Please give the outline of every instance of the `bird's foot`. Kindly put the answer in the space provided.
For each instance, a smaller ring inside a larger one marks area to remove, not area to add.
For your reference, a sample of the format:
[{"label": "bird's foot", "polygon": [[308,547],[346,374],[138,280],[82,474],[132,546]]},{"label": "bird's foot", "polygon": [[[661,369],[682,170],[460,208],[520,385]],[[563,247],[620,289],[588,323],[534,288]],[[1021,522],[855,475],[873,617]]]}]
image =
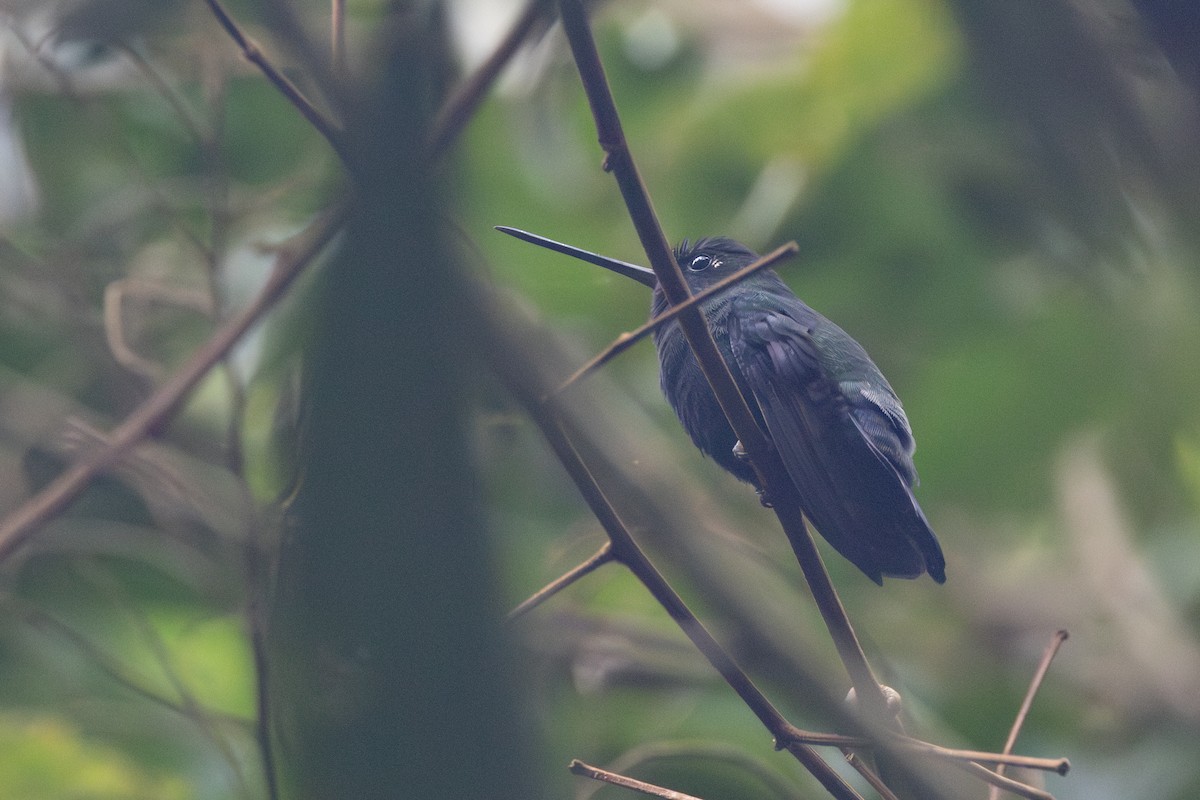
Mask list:
[{"label": "bird's foot", "polygon": [[[750,457],[739,439],[732,448],[732,453],[737,460],[746,463],[750,463]],[[756,488],[756,493],[762,506],[766,508],[773,508],[774,506],[766,490],[762,488]]]}]

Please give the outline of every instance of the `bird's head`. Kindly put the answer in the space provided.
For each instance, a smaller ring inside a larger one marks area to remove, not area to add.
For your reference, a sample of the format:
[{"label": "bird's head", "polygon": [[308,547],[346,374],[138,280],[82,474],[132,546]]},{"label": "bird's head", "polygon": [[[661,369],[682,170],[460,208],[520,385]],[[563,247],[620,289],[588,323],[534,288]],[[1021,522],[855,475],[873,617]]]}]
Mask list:
[{"label": "bird's head", "polygon": [[709,237],[690,242],[686,239],[674,250],[675,258],[683,273],[693,294],[697,293],[742,269],[758,259],[758,254],[737,241],[722,237]]}]

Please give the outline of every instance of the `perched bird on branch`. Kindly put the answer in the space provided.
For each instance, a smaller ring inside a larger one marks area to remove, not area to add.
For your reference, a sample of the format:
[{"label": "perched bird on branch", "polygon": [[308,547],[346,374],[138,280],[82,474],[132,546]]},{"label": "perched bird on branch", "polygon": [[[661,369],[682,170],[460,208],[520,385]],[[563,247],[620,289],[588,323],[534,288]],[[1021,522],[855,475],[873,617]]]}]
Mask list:
[{"label": "perched bird on branch", "polygon": [[[849,334],[801,301],[772,270],[764,269],[700,304],[716,342],[757,421],[777,451],[799,493],[804,514],[833,547],[878,584],[885,577],[915,578],[927,572],[938,583],[945,582],[945,560],[938,542],[912,492],[918,478],[913,462],[914,438],[898,397],[866,352]],[[655,331],[662,390],[698,449],[738,478],[764,490],[678,325],[674,320]],[[756,261],[757,253],[727,238],[708,238],[679,246],[674,254],[694,295]],[[510,228],[498,229],[522,239],[599,265],[653,287],[652,318],[671,306],[653,271]]]}]

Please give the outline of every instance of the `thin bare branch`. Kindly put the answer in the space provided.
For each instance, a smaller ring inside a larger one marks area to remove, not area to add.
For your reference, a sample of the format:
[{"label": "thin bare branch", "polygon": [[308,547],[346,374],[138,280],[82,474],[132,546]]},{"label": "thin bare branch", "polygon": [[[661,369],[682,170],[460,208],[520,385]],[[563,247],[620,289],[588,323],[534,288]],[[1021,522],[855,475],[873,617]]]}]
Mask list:
[{"label": "thin bare branch", "polygon": [[[774,503],[774,507],[868,719],[875,725],[893,728],[896,724],[838,595],[834,589],[801,512],[797,490],[777,454],[758,425],[718,349],[702,313],[694,307],[679,314],[678,322],[718,401]],[[682,304],[691,294],[665,237],[626,140],[583,5],[579,0],[559,0],[560,14],[592,111],[601,147],[606,153],[605,168],[614,174],[637,233],[665,295],[672,305]]]},{"label": "thin bare branch", "polygon": [[[1069,638],[1069,633],[1065,630],[1058,630],[1053,636],[1050,642],[1045,649],[1025,695],[1009,733],[1002,751],[1005,754],[1011,753],[1032,705],[1033,700],[1043,681],[1053,660],[1061,646]],[[997,800],[1001,791],[993,786],[989,791],[989,800]],[[995,771],[999,776],[1004,774],[1004,764],[999,764]]]},{"label": "thin bare branch", "polygon": [[855,753],[851,752],[846,757],[849,764],[864,777],[864,778],[880,796],[882,800],[900,800],[871,768],[862,757]]},{"label": "thin bare branch", "polygon": [[895,747],[910,750],[916,755],[933,757],[953,761],[972,761],[1013,766],[1029,769],[1034,769],[1066,775],[1070,768],[1069,760],[1065,758],[1043,758],[1026,756],[947,748],[912,738],[900,736],[894,740]]},{"label": "thin bare branch", "polygon": [[[729,744],[707,740],[699,741],[664,741],[660,740],[636,745],[608,763],[608,767],[611,771],[627,774],[649,763],[674,759],[688,759],[707,764],[724,763],[751,776],[768,788],[771,793],[783,800],[794,800],[797,792],[791,782],[762,760],[751,756],[741,749]],[[597,785],[578,794],[576,800],[590,800],[602,787]]]},{"label": "thin bare branch", "polygon": [[636,791],[644,795],[661,798],[665,800],[701,800],[694,796],[671,790],[596,767],[575,759],[570,762],[568,769],[574,774]]},{"label": "thin bare branch", "polygon": [[1054,796],[1047,792],[998,774],[974,762],[963,762],[953,761],[953,765],[966,772],[993,786],[1018,796],[1034,800],[1055,800]]},{"label": "thin bare branch", "polygon": [[800,249],[794,241],[783,245],[744,268],[679,304],[672,307],[633,331],[623,334],[563,382],[554,392],[560,393],[605,364],[666,324],[687,309],[725,291],[754,274],[794,255]]},{"label": "thin bare branch", "polygon": [[153,393],[111,433],[106,444],[74,463],[51,482],[0,521],[0,564],[7,560],[47,521],[66,508],[96,475],[117,461],[168,420],[206,374],[223,359],[230,350],[284,295],[291,284],[325,247],[341,228],[349,206],[348,201],[341,201],[313,221],[305,230],[280,249],[267,283],[250,305],[214,332],[212,336],[192,354],[182,368]]},{"label": "thin bare branch", "polygon": [[343,132],[339,125],[322,113],[271,61],[256,42],[243,31],[219,0],[205,0],[215,17],[242,52],[243,57],[257,67],[263,74],[280,92],[331,145],[336,152],[345,160],[345,144],[343,140]]},{"label": "thin bare branch", "polygon": [[594,554],[586,560],[539,590],[510,611],[504,619],[508,622],[512,622],[574,583],[602,566],[614,560],[611,541],[606,541],[604,545]]},{"label": "thin bare branch", "polygon": [[[920,756],[956,761],[975,761],[1049,771],[1062,775],[1066,775],[1070,768],[1069,760],[1064,758],[1043,758],[1027,756],[948,748],[901,734],[887,734],[887,740],[890,746]],[[817,746],[829,746],[847,749],[873,748],[877,743],[866,737],[814,732],[797,729],[790,729],[781,735],[781,746],[794,741]]]}]

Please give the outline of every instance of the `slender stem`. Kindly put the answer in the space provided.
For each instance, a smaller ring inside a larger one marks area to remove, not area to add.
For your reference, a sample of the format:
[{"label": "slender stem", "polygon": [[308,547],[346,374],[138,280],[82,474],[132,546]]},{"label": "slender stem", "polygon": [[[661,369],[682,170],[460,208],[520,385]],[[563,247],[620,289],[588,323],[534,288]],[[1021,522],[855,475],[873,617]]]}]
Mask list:
[{"label": "slender stem", "polygon": [[345,162],[346,152],[342,129],[336,123],[325,116],[269,59],[254,40],[247,36],[219,0],[205,0],[217,20],[241,50],[244,57],[256,66],[264,75],[330,144]]},{"label": "slender stem", "polygon": [[604,350],[590,360],[562,383],[554,392],[561,393],[575,383],[593,372],[694,305],[701,303],[739,283],[754,274],[796,253],[799,249],[795,242],[789,242],[755,261],[750,265],[704,290],[678,305],[673,306],[633,331],[621,335]]},{"label": "slender stem", "polygon": [[[1054,635],[1045,649],[1039,662],[1007,738],[1002,753],[1007,754],[1011,753],[1032,705],[1033,700],[1041,685],[1053,660],[1062,644],[1067,640],[1069,633],[1065,630],[1058,630]],[[993,786],[989,791],[989,800],[996,800],[999,796],[1000,792],[998,788]],[[1004,764],[999,764],[995,771],[997,775],[1004,775]]]},{"label": "slender stem", "polygon": [[[742,748],[721,742],[689,740],[678,741],[666,740],[658,740],[636,745],[609,762],[607,766],[610,770],[626,774],[651,763],[676,759],[711,765],[721,763],[752,776],[775,796],[787,800],[795,798],[795,788],[791,780],[783,776],[779,771],[760,759],[747,754]],[[603,787],[595,786],[593,791],[585,790],[577,794],[575,800],[589,800]]]},{"label": "slender stem", "polygon": [[1032,800],[1055,800],[1054,796],[1047,792],[998,774],[974,762],[957,762],[950,762],[956,767],[981,780],[1010,793]]},{"label": "slender stem", "polygon": [[[887,709],[887,704],[844,609],[832,585],[801,513],[798,494],[781,461],[757,424],[718,349],[701,311],[694,307],[679,314],[679,324],[732,427],[775,504],[775,509],[868,718],[887,727],[895,724]],[[685,302],[691,294],[665,237],[626,142],[615,105],[584,9],[578,0],[559,0],[561,18],[593,113],[601,147],[606,152],[605,167],[614,174],[639,237],[665,295],[673,306]]]},{"label": "slender stem", "polygon": [[333,67],[340,79],[344,80],[346,76],[345,18],[346,14],[345,0],[331,0],[331,54]]},{"label": "slender stem", "polygon": [[636,779],[590,765],[575,759],[570,762],[568,769],[574,774],[636,791],[648,796],[663,798],[663,800],[701,800],[696,797],[641,781]]},{"label": "slender stem", "polygon": [[614,560],[611,543],[608,541],[594,554],[585,561],[570,570],[535,593],[515,607],[506,616],[506,621],[511,622],[538,606],[572,584],[604,565]]},{"label": "slender stem", "polygon": [[862,757],[855,753],[851,752],[846,757],[849,764],[862,775],[883,800],[900,800],[871,768]]},{"label": "slender stem", "polygon": [[1015,766],[1027,769],[1034,769],[1066,775],[1070,768],[1069,760],[1065,758],[1042,758],[1004,753],[1005,754],[948,748],[908,737],[897,737],[893,743],[900,749],[913,751],[914,755],[932,757],[952,761],[972,761]]},{"label": "slender stem", "polygon": [[203,378],[265,313],[281,299],[290,285],[324,248],[340,229],[349,205],[342,201],[318,218],[286,247],[281,249],[267,283],[252,304],[232,318],[192,354],[182,368],[133,411],[109,436],[106,444],[70,466],[55,479],[0,521],[0,563],[6,561],[47,521],[67,507],[96,475],[115,462],[168,420]]}]

